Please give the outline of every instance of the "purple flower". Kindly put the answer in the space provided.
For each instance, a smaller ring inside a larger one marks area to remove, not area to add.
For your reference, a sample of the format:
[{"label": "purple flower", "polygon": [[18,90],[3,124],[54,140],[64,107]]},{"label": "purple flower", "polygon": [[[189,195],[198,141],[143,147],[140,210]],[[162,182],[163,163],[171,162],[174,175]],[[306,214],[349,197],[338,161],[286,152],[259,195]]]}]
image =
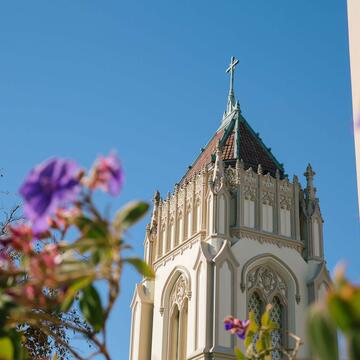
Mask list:
[{"label": "purple flower", "polygon": [[246,332],[249,326],[250,322],[249,320],[240,320],[231,316],[229,316],[224,319],[224,326],[226,331],[230,331],[232,334],[236,334],[239,338],[244,339],[245,339]]},{"label": "purple flower", "polygon": [[24,211],[27,218],[32,222],[34,230],[37,232],[45,231],[48,227],[48,217],[54,213],[58,207],[64,204],[75,200],[76,196],[80,189],[78,176],[79,170],[77,166],[74,162],[55,158],[47,161],[39,165],[32,170],[21,187],[20,192],[24,200]]},{"label": "purple flower", "polygon": [[115,153],[111,153],[110,155],[106,157],[100,156],[95,163],[91,171],[90,177],[87,181],[89,188],[92,189],[100,188],[104,191],[107,192],[113,196],[117,196],[120,191],[124,181],[124,175],[119,161]]}]

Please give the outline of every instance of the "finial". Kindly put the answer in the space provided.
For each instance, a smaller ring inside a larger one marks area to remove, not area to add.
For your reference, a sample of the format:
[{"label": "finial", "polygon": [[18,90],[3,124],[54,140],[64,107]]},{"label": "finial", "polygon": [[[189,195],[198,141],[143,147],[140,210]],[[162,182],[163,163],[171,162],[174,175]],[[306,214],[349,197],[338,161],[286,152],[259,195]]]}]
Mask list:
[{"label": "finial", "polygon": [[275,174],[276,179],[280,179],[280,172],[278,168],[277,167]]},{"label": "finial", "polygon": [[306,193],[309,199],[315,199],[316,189],[313,182],[314,177],[316,174],[313,170],[310,164],[309,163],[304,174],[305,178],[306,176],[307,184]]},{"label": "finial", "polygon": [[258,174],[260,175],[263,174],[263,170],[261,164],[258,164],[257,173]]},{"label": "finial", "polygon": [[226,69],[226,73],[230,73],[230,84],[226,112],[225,110],[224,117],[225,117],[229,114],[234,110],[238,108],[239,110],[240,106],[240,105],[236,103],[234,92],[234,78],[235,66],[240,62],[233,56],[232,55],[231,60],[231,61],[228,68]]},{"label": "finial", "polygon": [[160,200],[160,193],[157,189],[154,194],[153,199],[154,204],[157,204]]}]

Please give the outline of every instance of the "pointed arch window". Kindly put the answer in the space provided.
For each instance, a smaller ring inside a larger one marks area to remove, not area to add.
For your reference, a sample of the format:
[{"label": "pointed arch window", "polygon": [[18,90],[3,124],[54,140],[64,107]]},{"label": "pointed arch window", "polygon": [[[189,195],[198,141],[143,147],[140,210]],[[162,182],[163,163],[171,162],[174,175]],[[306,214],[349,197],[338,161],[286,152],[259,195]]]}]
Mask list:
[{"label": "pointed arch window", "polygon": [[177,222],[177,234],[176,239],[175,246],[182,243],[184,239],[183,238],[183,216],[182,212],[179,212]]},{"label": "pointed arch window", "polygon": [[174,218],[171,218],[170,223],[170,241],[168,243],[167,250],[172,250],[175,246],[175,234],[176,236],[175,229],[175,225]]},{"label": "pointed arch window", "polygon": [[195,232],[196,232],[200,231],[201,227],[201,220],[200,205],[200,201],[199,198],[196,202],[195,206],[194,215]]},{"label": "pointed arch window", "polygon": [[[248,312],[253,311],[255,315],[255,319],[258,325],[260,322],[261,316],[265,308],[266,304],[272,304],[272,309],[270,315],[271,320],[279,325],[279,329],[272,331],[271,336],[272,347],[280,347],[284,345],[284,331],[287,323],[286,318],[287,311],[286,306],[287,292],[288,292],[286,283],[280,274],[267,265],[261,265],[249,271],[247,275],[247,290],[249,295],[248,300]],[[280,360],[282,359],[280,351],[274,350],[272,353],[272,360]]]},{"label": "pointed arch window", "polygon": [[188,317],[188,306],[187,283],[185,277],[181,275],[174,286],[170,296],[170,304],[171,308],[168,329],[170,330],[168,334],[168,355],[167,359],[172,360],[186,360],[187,352],[187,339]]},{"label": "pointed arch window", "polygon": [[[272,301],[272,309],[270,314],[270,318],[273,322],[277,324],[279,328],[271,332],[271,343],[272,347],[281,347],[283,344],[283,340],[282,332],[284,319],[283,308],[282,304],[278,296],[275,296]],[[276,350],[272,352],[272,359],[275,360],[281,360],[281,352],[277,350]]]},{"label": "pointed arch window", "polygon": [[193,222],[192,215],[192,210],[190,204],[187,209],[186,216],[186,232],[187,238],[190,238],[192,235]]}]

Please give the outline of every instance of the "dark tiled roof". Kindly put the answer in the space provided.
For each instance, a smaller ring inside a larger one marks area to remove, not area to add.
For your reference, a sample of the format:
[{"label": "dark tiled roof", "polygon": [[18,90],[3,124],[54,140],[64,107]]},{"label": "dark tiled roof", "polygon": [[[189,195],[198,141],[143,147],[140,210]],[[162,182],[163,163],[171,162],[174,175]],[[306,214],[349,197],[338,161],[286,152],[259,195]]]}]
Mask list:
[{"label": "dark tiled roof", "polygon": [[188,171],[183,178],[180,183],[182,183],[187,180],[188,180],[196,173],[200,171],[203,167],[211,162],[211,156],[215,153],[216,147],[219,141],[222,137],[224,132],[225,131],[221,130],[220,131],[216,133],[195,161],[191,168]]},{"label": "dark tiled roof", "polygon": [[[274,177],[276,173],[276,169],[279,169],[281,177],[283,177],[283,172],[276,160],[262,142],[245,121],[240,121],[239,125],[240,141],[240,154],[239,158],[243,160],[244,162],[245,169],[252,167],[255,172],[259,164],[261,164],[264,174],[269,173]],[[229,135],[226,140],[223,147],[223,160],[237,160],[234,155],[235,137],[235,129]]]},{"label": "dark tiled roof", "polygon": [[[181,183],[191,178],[196,173],[200,171],[203,167],[211,162],[212,156],[215,152],[217,145],[221,139],[222,147],[223,159],[226,163],[231,165],[235,164],[236,158],[236,153],[239,153],[239,159],[242,159],[244,163],[245,169],[252,167],[255,172],[259,164],[261,164],[264,174],[269,173],[275,177],[277,168],[280,172],[280,177],[284,178],[284,172],[282,167],[271,153],[266,147],[256,133],[251,128],[244,118],[241,117],[237,122],[238,129],[235,125],[235,122],[229,125],[229,131],[222,129],[216,133],[196,160],[191,168],[190,168],[181,181]],[[234,152],[235,142],[235,132],[237,131],[239,135],[239,147],[238,151]],[[234,128],[231,130],[231,126]]]}]

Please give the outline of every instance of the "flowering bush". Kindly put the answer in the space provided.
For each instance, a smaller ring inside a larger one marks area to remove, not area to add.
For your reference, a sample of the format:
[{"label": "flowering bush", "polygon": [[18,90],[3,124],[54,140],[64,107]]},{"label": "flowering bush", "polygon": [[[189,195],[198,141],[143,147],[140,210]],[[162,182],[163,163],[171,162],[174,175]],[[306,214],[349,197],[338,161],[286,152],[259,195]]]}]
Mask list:
[{"label": "flowering bush", "polygon": [[249,314],[249,320],[243,321],[229,316],[224,319],[224,324],[225,330],[229,331],[244,340],[245,352],[238,348],[235,349],[236,358],[239,360],[253,360],[257,359],[262,360],[271,360],[274,352],[280,353],[287,359],[294,360],[301,344],[301,339],[293,334],[289,333],[289,336],[295,339],[296,344],[293,350],[286,349],[280,346],[273,346],[271,340],[271,332],[278,329],[278,325],[272,321],[270,315],[272,308],[271,304],[268,304],[259,324],[258,325],[255,319],[255,315],[252,310]]},{"label": "flowering bush", "polygon": [[[145,278],[154,276],[151,270],[141,259],[122,256],[123,250],[130,247],[123,240],[123,233],[144,215],[148,208],[148,204],[141,202],[133,202],[117,213],[111,220],[102,215],[93,202],[93,192],[99,188],[113,196],[118,196],[123,184],[123,172],[118,159],[115,153],[97,160],[88,174],[73,162],[61,159],[52,159],[41,164],[32,170],[21,187],[20,192],[24,200],[24,212],[26,220],[8,227],[7,235],[0,239],[0,360],[28,359],[29,355],[23,345],[25,329],[29,326],[41,330],[45,335],[64,345],[75,359],[82,359],[81,355],[69,344],[62,339],[54,329],[58,326],[64,326],[87,339],[95,350],[93,355],[98,354],[110,360],[106,344],[106,322],[120,291],[120,280],[123,266],[126,262],[134,266]],[[55,315],[68,312],[77,306],[85,320],[85,326]],[[96,285],[99,281],[106,284],[107,294],[105,301],[100,297]],[[11,256],[15,251],[19,256]]]}]

